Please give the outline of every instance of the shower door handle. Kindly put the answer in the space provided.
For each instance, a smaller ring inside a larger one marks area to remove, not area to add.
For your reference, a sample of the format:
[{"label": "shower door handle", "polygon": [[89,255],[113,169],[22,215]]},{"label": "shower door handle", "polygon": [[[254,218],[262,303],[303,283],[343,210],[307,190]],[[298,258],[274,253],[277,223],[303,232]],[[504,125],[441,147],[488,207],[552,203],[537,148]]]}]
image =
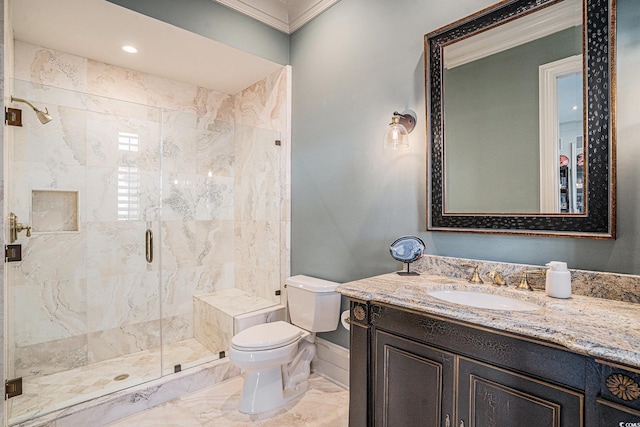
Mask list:
[{"label": "shower door handle", "polygon": [[152,263],[153,261],[153,234],[151,230],[147,228],[145,237],[146,253],[146,259],[147,263]]}]

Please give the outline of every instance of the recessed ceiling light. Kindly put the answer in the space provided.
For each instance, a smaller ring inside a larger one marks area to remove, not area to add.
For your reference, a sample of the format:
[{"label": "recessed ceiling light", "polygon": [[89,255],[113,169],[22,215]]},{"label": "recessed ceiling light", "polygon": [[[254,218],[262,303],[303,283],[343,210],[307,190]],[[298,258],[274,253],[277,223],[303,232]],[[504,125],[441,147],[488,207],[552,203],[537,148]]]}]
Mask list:
[{"label": "recessed ceiling light", "polygon": [[123,50],[128,53],[137,53],[138,51],[136,48],[130,45],[124,45],[123,47],[122,45],[122,50]]}]

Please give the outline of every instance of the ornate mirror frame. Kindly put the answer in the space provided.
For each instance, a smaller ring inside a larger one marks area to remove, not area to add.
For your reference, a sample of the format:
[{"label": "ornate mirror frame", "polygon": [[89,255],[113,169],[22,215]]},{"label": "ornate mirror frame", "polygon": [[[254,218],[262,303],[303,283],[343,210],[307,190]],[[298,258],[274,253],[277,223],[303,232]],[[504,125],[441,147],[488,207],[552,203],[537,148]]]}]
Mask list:
[{"label": "ornate mirror frame", "polygon": [[429,121],[428,198],[427,230],[432,231],[450,231],[562,236],[569,237],[615,238],[615,176],[616,172],[615,147],[615,0],[583,0],[583,22],[584,92],[585,156],[587,163],[585,209],[584,214],[458,214],[445,212],[444,187],[444,154],[443,61],[444,47],[454,42],[557,3],[563,0],[507,0],[425,35],[425,58],[427,113]]}]

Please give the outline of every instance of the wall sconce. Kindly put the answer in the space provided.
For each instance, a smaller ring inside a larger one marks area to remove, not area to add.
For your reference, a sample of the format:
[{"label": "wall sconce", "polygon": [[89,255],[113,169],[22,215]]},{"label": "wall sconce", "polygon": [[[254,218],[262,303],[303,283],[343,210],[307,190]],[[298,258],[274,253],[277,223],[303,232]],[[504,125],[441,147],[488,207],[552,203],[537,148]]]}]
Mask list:
[{"label": "wall sconce", "polygon": [[416,118],[412,113],[401,114],[396,111],[393,114],[391,121],[384,134],[383,147],[385,148],[392,149],[405,148],[409,146],[408,134],[415,128]]}]

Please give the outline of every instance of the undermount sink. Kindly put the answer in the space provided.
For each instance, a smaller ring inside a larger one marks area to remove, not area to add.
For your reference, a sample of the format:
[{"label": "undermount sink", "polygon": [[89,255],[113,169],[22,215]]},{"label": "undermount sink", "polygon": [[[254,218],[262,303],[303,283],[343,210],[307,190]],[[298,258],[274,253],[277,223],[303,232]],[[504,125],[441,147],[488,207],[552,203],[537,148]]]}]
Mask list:
[{"label": "undermount sink", "polygon": [[453,303],[486,309],[512,311],[530,311],[540,309],[541,307],[533,303],[509,297],[481,292],[464,291],[454,290],[444,290],[428,292],[428,295],[432,296],[438,299]]}]

